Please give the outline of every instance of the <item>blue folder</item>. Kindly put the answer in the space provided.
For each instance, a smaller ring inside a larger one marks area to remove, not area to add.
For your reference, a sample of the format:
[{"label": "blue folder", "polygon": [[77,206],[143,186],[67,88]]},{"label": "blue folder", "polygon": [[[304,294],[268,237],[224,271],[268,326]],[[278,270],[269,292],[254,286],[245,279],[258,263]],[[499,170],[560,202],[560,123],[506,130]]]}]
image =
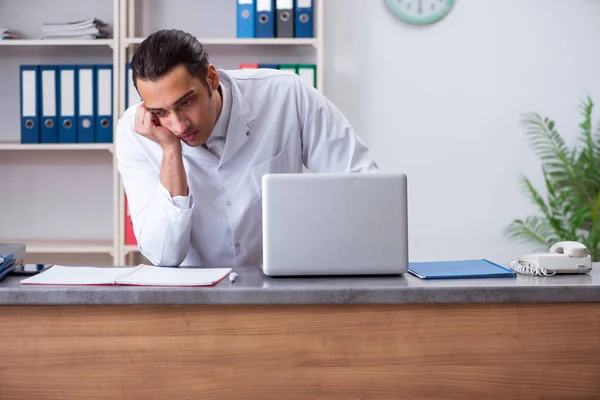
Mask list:
[{"label": "blue folder", "polygon": [[237,5],[237,38],[254,38],[256,29],[256,11],[255,0],[238,0]]},{"label": "blue folder", "polygon": [[490,261],[486,259],[477,259],[473,260],[442,261],[436,262],[411,262],[408,269],[410,273],[422,279],[449,279],[472,278],[513,278],[517,276],[515,272]]}]

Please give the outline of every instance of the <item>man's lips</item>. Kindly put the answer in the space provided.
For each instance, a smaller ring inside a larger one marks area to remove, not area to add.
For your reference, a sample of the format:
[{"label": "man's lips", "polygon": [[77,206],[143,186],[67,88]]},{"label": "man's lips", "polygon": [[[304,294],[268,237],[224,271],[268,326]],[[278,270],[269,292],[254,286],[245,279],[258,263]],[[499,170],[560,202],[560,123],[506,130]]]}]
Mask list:
[{"label": "man's lips", "polygon": [[179,137],[182,139],[187,140],[193,138],[198,132],[198,130],[194,130]]}]

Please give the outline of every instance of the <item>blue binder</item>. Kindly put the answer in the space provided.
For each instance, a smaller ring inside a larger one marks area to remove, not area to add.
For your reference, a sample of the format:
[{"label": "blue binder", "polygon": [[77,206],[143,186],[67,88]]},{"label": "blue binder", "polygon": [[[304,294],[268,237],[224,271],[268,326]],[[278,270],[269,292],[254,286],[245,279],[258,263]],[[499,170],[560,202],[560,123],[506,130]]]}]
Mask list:
[{"label": "blue binder", "polygon": [[237,38],[255,38],[255,0],[238,0],[237,5]]},{"label": "blue binder", "polygon": [[409,263],[408,271],[414,275],[422,279],[449,279],[472,278],[513,278],[517,276],[515,272],[490,261],[486,259],[476,259],[474,260],[440,261],[438,262],[413,262]]},{"label": "blue binder", "polygon": [[94,77],[95,79],[94,66],[88,65],[77,65],[78,93],[78,117],[77,140],[80,143],[91,143],[95,142],[96,131],[95,114],[95,99],[96,101]]},{"label": "blue binder", "polygon": [[40,143],[58,143],[58,126],[57,122],[58,114],[58,95],[59,91],[58,84],[58,67],[55,65],[41,65],[40,70],[41,108],[40,112],[42,120],[40,126]]},{"label": "blue binder", "polygon": [[58,69],[59,90],[58,95],[59,128],[58,137],[60,143],[77,143],[77,128],[78,124],[76,120],[78,114],[77,109],[78,103],[78,99],[77,95],[78,91],[76,65],[60,65]]},{"label": "blue binder", "polygon": [[256,38],[275,38],[275,0],[256,0]]},{"label": "blue binder", "polygon": [[276,69],[280,68],[279,67],[279,65],[277,64],[259,64],[259,68]]},{"label": "blue binder", "polygon": [[21,143],[40,143],[40,129],[39,125],[40,117],[39,105],[40,101],[40,90],[39,65],[20,65],[20,97],[21,139]]},{"label": "blue binder", "polygon": [[112,143],[113,139],[113,116],[112,65],[109,64],[95,65],[95,71],[94,82],[95,86],[94,91],[96,97],[95,106],[96,130],[96,141],[100,143]]},{"label": "blue binder", "polygon": [[314,36],[313,31],[313,14],[313,0],[296,0],[295,9],[295,38],[311,38]]}]

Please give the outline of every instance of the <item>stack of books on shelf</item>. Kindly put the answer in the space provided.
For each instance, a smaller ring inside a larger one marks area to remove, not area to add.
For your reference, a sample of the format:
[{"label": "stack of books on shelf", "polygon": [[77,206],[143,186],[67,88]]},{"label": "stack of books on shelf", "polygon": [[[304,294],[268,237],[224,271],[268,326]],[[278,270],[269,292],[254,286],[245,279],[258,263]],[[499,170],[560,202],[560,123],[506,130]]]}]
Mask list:
[{"label": "stack of books on shelf", "polygon": [[87,20],[63,23],[44,23],[42,29],[44,39],[87,39],[108,38],[108,33],[101,28],[107,27],[107,24],[96,18],[87,19]]},{"label": "stack of books on shelf", "polygon": [[0,28],[0,40],[15,39],[16,37],[15,32],[10,29],[6,28]]}]

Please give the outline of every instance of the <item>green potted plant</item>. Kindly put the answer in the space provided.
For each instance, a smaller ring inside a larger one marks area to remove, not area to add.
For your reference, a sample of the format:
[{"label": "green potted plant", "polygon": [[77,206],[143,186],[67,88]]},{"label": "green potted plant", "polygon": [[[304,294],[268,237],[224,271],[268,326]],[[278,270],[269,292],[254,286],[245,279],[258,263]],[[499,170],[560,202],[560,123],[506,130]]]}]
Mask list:
[{"label": "green potted plant", "polygon": [[529,144],[540,159],[545,185],[545,194],[537,190],[526,176],[520,176],[521,186],[525,194],[537,208],[538,212],[523,219],[516,219],[507,226],[504,233],[514,239],[524,241],[543,251],[547,251],[552,244],[561,241],[577,241],[586,245],[593,262],[600,261],[600,223],[600,130],[593,128],[592,120],[593,102],[588,97],[580,106],[583,119],[579,126],[581,130],[577,144],[571,147],[567,146],[561,135],[557,132],[554,121],[534,113],[525,114],[522,121]]}]

